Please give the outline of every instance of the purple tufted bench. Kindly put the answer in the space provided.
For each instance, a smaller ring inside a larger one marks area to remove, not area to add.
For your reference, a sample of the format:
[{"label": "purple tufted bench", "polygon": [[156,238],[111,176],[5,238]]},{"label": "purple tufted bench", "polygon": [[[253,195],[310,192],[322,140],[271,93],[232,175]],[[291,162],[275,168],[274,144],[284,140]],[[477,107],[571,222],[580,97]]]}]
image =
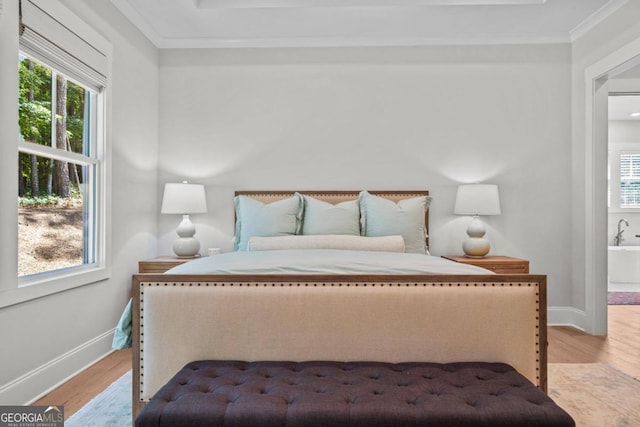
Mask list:
[{"label": "purple tufted bench", "polygon": [[309,427],[314,426],[339,427],[467,426],[480,427],[521,426],[532,427],[575,426],[574,421],[542,391],[507,364],[474,362],[441,364],[437,363],[325,362],[275,362],[197,361],[188,364],[157,392],[136,419],[136,427],[179,426]]}]

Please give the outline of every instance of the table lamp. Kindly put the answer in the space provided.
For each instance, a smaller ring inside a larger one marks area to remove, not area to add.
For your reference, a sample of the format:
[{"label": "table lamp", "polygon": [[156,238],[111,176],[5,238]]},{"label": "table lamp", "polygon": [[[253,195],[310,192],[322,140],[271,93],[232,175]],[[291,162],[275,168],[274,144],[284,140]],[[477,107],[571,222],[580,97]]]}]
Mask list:
[{"label": "table lamp", "polygon": [[193,237],[196,231],[195,227],[189,218],[189,214],[206,213],[207,211],[206,200],[204,186],[199,184],[191,184],[186,181],[179,183],[165,183],[164,192],[161,210],[162,214],[182,214],[183,218],[176,231],[179,237],[173,244],[173,250],[177,256],[186,258],[195,256],[198,254],[200,247],[199,241]]},{"label": "table lamp", "polygon": [[498,186],[489,184],[466,184],[458,186],[454,210],[454,214],[471,215],[474,217],[467,229],[468,239],[464,241],[462,247],[466,256],[474,258],[481,258],[488,254],[490,247],[490,243],[484,236],[486,232],[485,226],[479,218],[480,215],[497,215],[501,214],[499,197]]}]

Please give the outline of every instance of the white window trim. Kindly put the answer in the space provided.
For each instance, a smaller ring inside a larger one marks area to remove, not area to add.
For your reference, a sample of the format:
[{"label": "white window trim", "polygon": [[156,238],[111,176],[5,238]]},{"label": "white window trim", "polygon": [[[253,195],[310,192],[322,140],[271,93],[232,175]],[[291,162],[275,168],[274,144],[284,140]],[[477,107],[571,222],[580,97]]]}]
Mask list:
[{"label": "white window trim", "polygon": [[635,152],[640,153],[640,143],[621,143],[609,142],[609,159],[610,177],[609,181],[610,197],[609,213],[640,213],[640,208],[620,207],[620,154],[627,152]]},{"label": "white window trim", "polygon": [[33,143],[28,141],[20,140],[18,143],[19,152],[24,153],[47,157],[51,159],[74,163],[74,164],[86,166],[94,166],[99,164],[99,159],[68,151],[64,151],[54,147]]},{"label": "white window trim", "polygon": [[[110,156],[108,112],[108,96],[111,90],[107,84],[106,90],[99,91],[96,106],[97,121],[96,132],[97,138],[96,155],[90,158],[74,153],[65,153],[61,155],[59,151],[53,148],[18,140],[16,149],[20,152],[39,154],[43,153],[48,157],[67,160],[84,165],[89,164],[96,165],[97,184],[95,190],[96,202],[96,246],[95,263],[72,267],[19,277],[15,288],[6,288],[1,291],[0,308],[6,307],[108,279],[111,275],[111,239],[110,234],[111,216],[110,207],[111,181],[109,173],[110,169]],[[112,47],[110,43],[57,0],[30,0],[86,41],[102,51],[107,57],[106,81],[110,80],[111,70]]]},{"label": "white window trim", "polygon": [[82,286],[87,285],[108,279],[111,275],[111,267],[92,265],[86,265],[84,266],[44,273],[37,275],[29,276],[28,283],[23,283],[24,281],[20,279],[21,286],[17,288],[3,291],[0,303],[0,308],[6,307],[57,293]]}]

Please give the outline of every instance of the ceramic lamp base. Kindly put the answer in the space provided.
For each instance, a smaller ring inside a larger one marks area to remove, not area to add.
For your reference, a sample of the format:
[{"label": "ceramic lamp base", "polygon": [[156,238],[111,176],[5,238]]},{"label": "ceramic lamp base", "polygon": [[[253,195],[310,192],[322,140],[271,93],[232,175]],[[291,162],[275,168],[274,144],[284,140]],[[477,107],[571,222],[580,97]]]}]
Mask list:
[{"label": "ceramic lamp base", "polygon": [[199,252],[200,248],[200,244],[198,240],[192,237],[190,238],[180,238],[173,242],[173,250],[176,256],[183,258],[190,258],[196,256]]},{"label": "ceramic lamp base", "polygon": [[466,256],[472,258],[482,258],[488,254],[490,249],[490,244],[487,239],[481,238],[472,237],[463,242],[463,250]]},{"label": "ceramic lamp base", "polygon": [[469,238],[463,242],[463,251],[467,257],[476,258],[481,258],[485,256],[489,253],[490,245],[489,241],[483,237],[486,232],[485,226],[479,218],[478,216],[475,216],[469,225],[467,231]]},{"label": "ceramic lamp base", "polygon": [[183,218],[176,231],[180,238],[173,243],[173,249],[175,254],[179,257],[194,257],[199,253],[200,245],[199,241],[193,237],[195,233],[195,227],[190,220],[188,215],[183,215]]}]

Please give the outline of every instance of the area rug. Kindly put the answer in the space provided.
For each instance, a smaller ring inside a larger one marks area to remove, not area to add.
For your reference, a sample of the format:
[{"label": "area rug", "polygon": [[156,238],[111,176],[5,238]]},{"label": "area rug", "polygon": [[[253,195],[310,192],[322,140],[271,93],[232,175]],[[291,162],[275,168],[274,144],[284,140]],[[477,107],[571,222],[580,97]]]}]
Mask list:
[{"label": "area rug", "polygon": [[608,292],[608,305],[640,305],[640,292]]},{"label": "area rug", "polygon": [[578,427],[623,427],[640,426],[640,382],[629,376],[605,364],[595,363],[588,364],[548,364],[548,373],[549,396],[561,407],[573,417]]},{"label": "area rug", "polygon": [[101,393],[85,405],[65,421],[65,427],[127,427],[132,425],[132,373],[130,370]]}]

